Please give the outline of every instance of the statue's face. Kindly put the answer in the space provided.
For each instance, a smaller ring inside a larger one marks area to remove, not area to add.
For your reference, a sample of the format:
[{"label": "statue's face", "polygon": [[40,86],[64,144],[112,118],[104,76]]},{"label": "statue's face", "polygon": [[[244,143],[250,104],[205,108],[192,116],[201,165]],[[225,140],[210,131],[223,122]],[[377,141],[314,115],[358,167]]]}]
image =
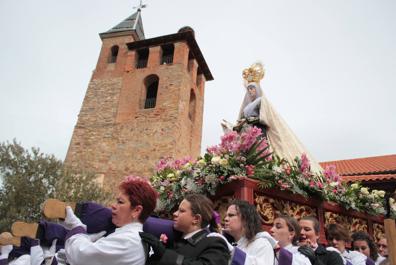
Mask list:
[{"label": "statue's face", "polygon": [[253,86],[248,86],[248,92],[251,98],[254,99],[256,98],[257,94],[256,88]]}]

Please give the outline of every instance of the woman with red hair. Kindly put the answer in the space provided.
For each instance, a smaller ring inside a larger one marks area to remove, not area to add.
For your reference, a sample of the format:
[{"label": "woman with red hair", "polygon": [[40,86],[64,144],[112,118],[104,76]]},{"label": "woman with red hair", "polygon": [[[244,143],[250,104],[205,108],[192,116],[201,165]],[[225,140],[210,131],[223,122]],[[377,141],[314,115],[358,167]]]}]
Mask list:
[{"label": "woman with red hair", "polygon": [[67,260],[70,264],[77,265],[104,265],[113,264],[122,265],[145,264],[146,256],[139,233],[143,231],[143,224],[155,208],[156,205],[157,193],[151,186],[147,180],[139,177],[126,177],[119,186],[119,193],[115,202],[111,207],[112,219],[112,223],[117,227],[114,232],[105,237],[101,238],[95,242],[92,242],[87,234],[87,226],[83,224],[70,207],[66,207],[67,214],[65,220],[65,224],[71,229],[66,236],[65,249]]}]

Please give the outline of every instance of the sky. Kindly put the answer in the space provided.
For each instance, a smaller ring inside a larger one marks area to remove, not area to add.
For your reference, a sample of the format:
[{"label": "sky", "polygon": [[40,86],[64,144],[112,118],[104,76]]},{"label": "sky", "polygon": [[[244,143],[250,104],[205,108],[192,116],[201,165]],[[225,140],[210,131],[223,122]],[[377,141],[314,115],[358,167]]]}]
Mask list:
[{"label": "sky", "polygon": [[[202,148],[219,143],[222,132],[220,125],[222,119],[234,122],[237,117],[244,93],[241,71],[258,60],[264,64],[266,71],[261,87],[269,100],[314,157],[319,161],[326,161],[392,154],[396,154],[396,15],[396,0],[255,0],[235,1],[146,0],[147,7],[142,12],[145,35],[149,38],[175,33],[183,26],[191,26],[195,31],[198,44],[215,79],[206,83]],[[133,13],[138,0],[72,0],[64,1],[42,0],[0,0],[0,142],[16,140],[26,148],[39,147],[43,152],[55,154],[59,159],[64,159],[89,81],[96,64],[101,46],[101,42],[98,33],[107,31]]]}]

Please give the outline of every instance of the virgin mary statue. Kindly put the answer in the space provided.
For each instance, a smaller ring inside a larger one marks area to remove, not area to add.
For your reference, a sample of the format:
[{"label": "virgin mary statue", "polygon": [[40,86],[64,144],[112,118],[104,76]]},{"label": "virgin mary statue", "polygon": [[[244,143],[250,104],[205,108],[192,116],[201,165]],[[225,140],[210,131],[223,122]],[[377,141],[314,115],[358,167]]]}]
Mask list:
[{"label": "virgin mary statue", "polygon": [[286,123],[273,107],[264,94],[260,86],[260,82],[264,75],[264,69],[261,63],[256,63],[243,71],[243,76],[246,89],[246,93],[240,109],[238,123],[236,127],[240,127],[244,124],[249,124],[261,128],[269,143],[271,150],[280,157],[292,162],[294,161],[295,157],[300,157],[304,152],[309,159],[312,171],[318,173],[323,170],[320,166],[304,147]]}]

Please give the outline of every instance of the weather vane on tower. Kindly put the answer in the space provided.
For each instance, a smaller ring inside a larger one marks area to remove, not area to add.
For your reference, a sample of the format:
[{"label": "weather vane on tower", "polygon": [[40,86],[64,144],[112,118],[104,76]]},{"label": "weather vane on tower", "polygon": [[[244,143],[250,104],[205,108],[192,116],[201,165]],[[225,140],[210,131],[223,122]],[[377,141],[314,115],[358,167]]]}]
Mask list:
[{"label": "weather vane on tower", "polygon": [[142,0],[140,0],[140,4],[137,6],[133,7],[133,9],[137,9],[138,12],[140,12],[142,8],[146,8],[147,6],[147,5],[142,3]]}]

